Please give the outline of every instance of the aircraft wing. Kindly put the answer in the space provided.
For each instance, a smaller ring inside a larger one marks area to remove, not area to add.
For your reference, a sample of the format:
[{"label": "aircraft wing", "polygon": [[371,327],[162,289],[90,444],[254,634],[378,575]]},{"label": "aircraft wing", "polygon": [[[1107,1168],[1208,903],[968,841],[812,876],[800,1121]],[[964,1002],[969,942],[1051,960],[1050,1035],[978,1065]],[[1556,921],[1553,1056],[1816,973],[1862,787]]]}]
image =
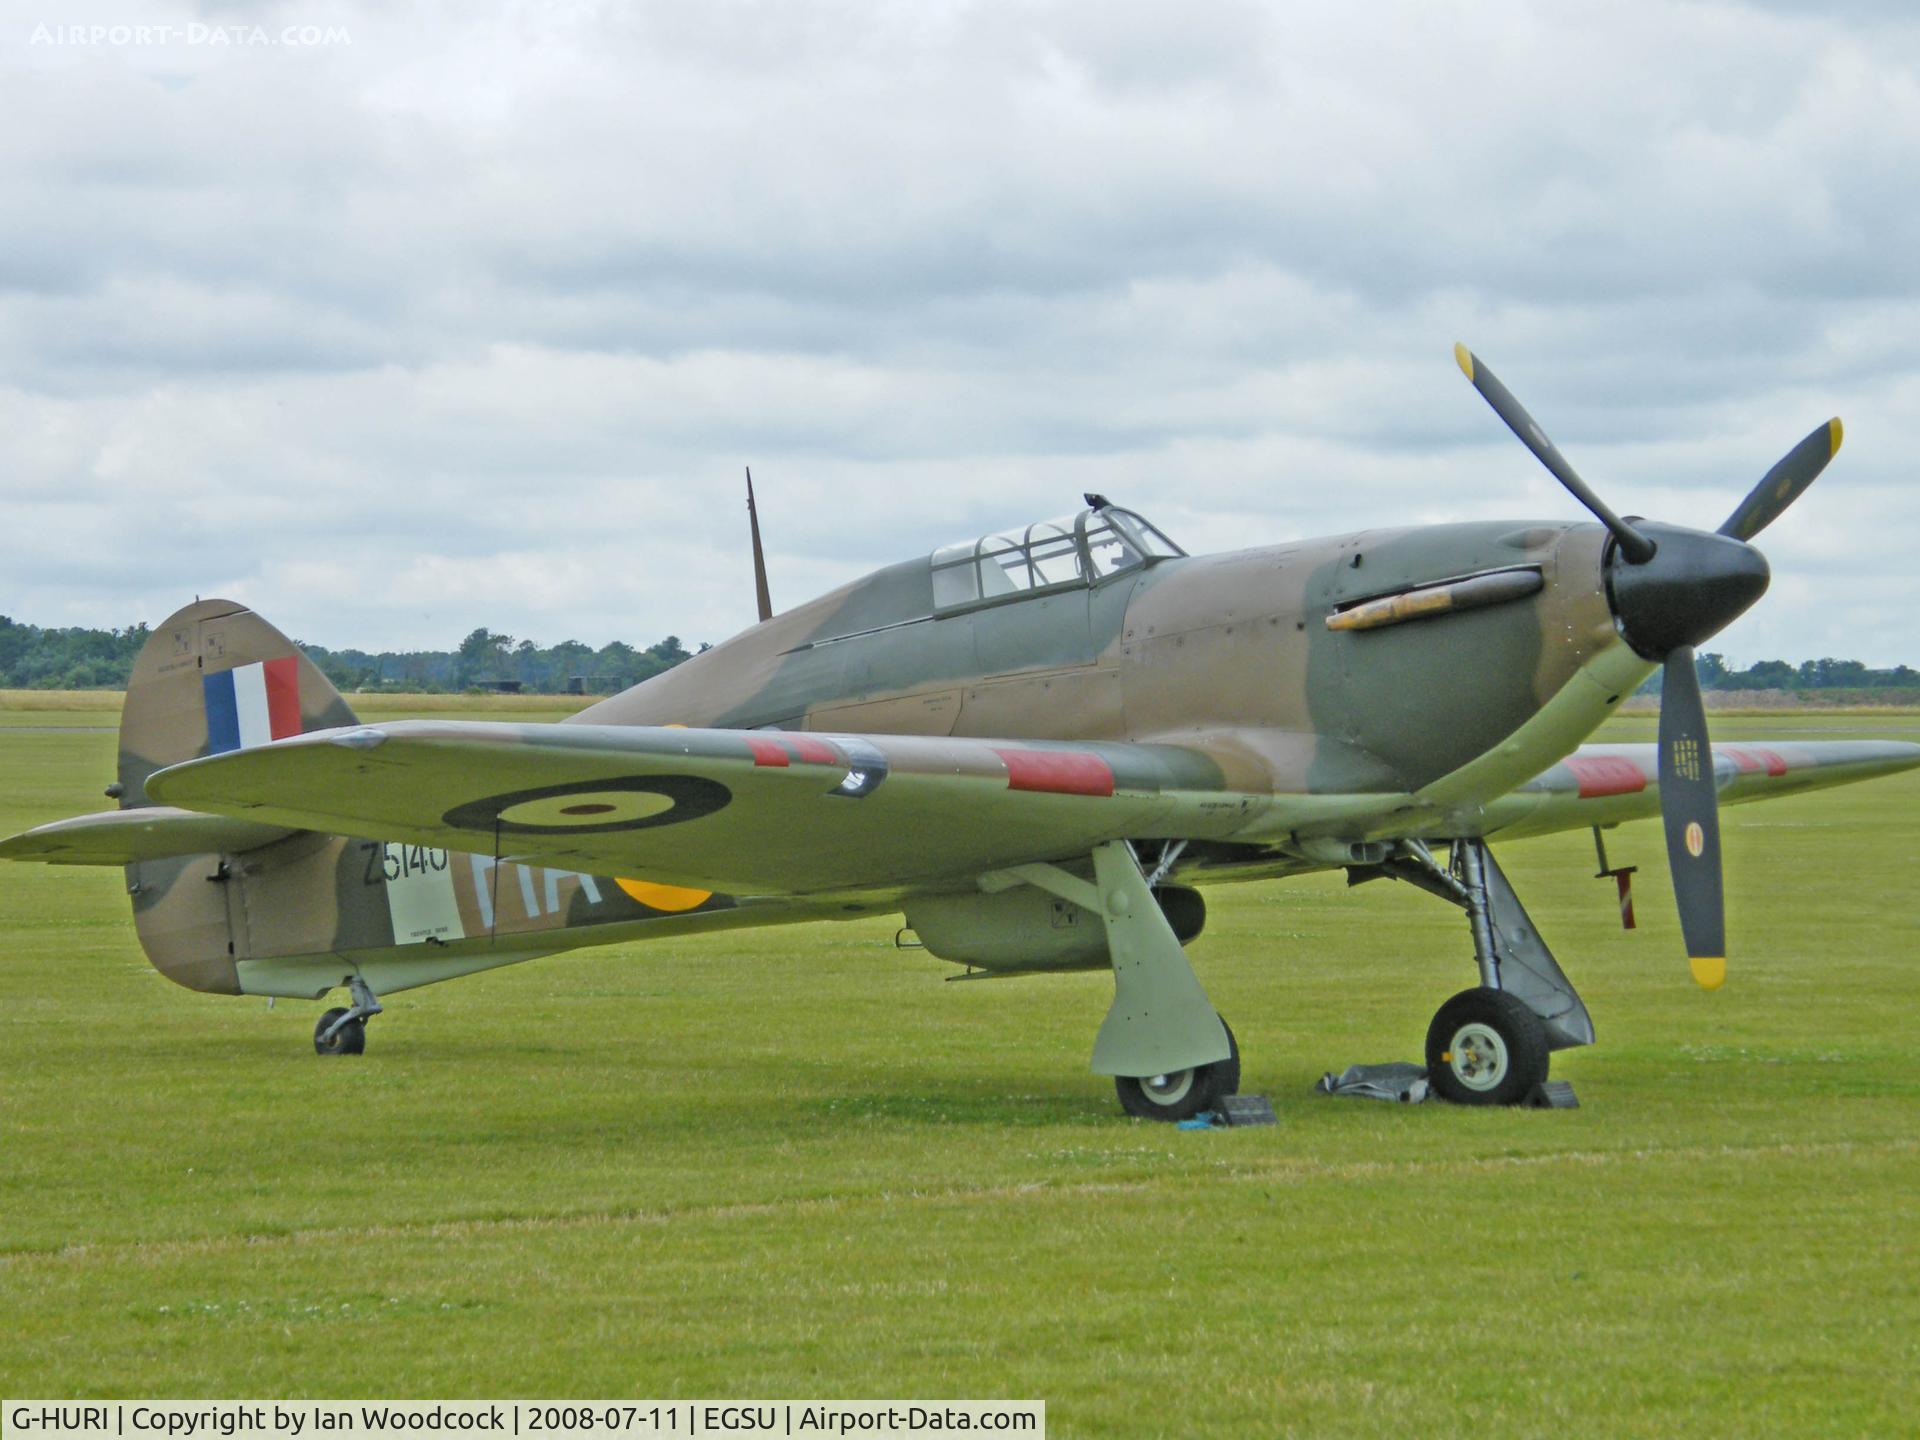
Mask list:
[{"label": "aircraft wing", "polygon": [[321,731],[176,765],[150,777],[146,793],[163,804],[274,826],[363,835],[739,894],[797,894],[924,885],[1012,865],[1084,855],[1101,841],[1122,837],[1228,837],[1247,829],[1281,803],[1273,794],[1230,790],[1221,766],[1200,749],[1168,744],[1080,743],[556,724],[410,721]]},{"label": "aircraft wing", "polygon": [[[1657,746],[1650,744],[1606,744],[1586,746],[1488,807],[1486,833],[1491,836],[1519,837],[1659,816],[1660,812]],[[1793,793],[1851,783],[1920,766],[1920,745],[1890,740],[1714,743],[1711,748],[1720,805],[1725,806],[1775,798]]]}]

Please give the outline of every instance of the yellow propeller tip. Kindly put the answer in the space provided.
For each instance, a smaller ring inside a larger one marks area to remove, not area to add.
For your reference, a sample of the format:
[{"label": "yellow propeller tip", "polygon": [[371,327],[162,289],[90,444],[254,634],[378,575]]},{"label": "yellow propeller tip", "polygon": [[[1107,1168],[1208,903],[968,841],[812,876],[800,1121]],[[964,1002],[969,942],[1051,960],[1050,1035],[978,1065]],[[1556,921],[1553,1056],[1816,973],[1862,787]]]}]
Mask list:
[{"label": "yellow propeller tip", "polygon": [[1688,958],[1693,978],[1700,987],[1709,990],[1717,989],[1723,984],[1726,976],[1726,959],[1721,956],[1697,956]]},{"label": "yellow propeller tip", "polygon": [[1837,453],[1841,447],[1844,437],[1844,428],[1840,417],[1835,416],[1829,422],[1830,450],[1830,458]]},{"label": "yellow propeller tip", "polygon": [[1471,352],[1461,343],[1456,342],[1454,350],[1456,360],[1461,370],[1471,382],[1474,378],[1474,359]]}]

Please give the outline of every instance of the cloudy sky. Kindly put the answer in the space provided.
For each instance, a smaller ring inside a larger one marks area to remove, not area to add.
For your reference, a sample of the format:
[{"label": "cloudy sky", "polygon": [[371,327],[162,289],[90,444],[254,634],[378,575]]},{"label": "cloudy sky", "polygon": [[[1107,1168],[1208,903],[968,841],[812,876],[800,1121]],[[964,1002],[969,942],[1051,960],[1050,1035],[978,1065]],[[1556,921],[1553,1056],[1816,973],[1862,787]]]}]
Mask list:
[{"label": "cloudy sky", "polygon": [[1849,438],[1833,469],[1766,537],[1773,592],[1717,644],[1736,661],[1836,655],[1920,665],[1920,25],[1901,4],[1141,3],[1137,0],[391,4],[0,0],[0,611],[39,624],[127,625],[206,593],[243,598],[295,635],[336,647],[449,646],[479,623],[538,640],[721,640],[753,618],[740,467],[755,467],[777,605],[954,538],[1071,509],[1091,487],[1145,512],[1194,551],[1406,522],[1579,513],[1467,387],[1449,353],[1462,338],[1496,369],[1615,508],[1713,528],[1776,457],[1834,412]]}]

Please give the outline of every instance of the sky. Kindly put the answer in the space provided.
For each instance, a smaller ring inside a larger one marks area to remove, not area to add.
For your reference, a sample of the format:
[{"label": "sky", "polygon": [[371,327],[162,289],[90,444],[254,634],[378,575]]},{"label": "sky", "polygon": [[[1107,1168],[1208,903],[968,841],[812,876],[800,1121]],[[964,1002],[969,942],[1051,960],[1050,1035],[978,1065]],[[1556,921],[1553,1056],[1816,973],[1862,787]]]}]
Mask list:
[{"label": "sky", "polygon": [[741,467],[753,467],[777,608],[946,542],[1072,510],[1091,488],[1145,514],[1196,553],[1388,525],[1583,515],[1472,392],[1450,354],[1461,339],[1495,370],[1614,509],[1713,529],[1776,458],[1835,413],[1848,437],[1833,467],[1760,541],[1775,571],[1770,595],[1710,645],[1737,663],[1823,656],[1920,665],[1920,486],[1920,18],[1888,4],[1268,3],[1097,0],[367,4],[0,0],[0,612],[41,625],[153,623],[199,594],[239,598],[297,637],[336,648],[448,648],[479,624],[535,641],[719,642],[754,619]]}]

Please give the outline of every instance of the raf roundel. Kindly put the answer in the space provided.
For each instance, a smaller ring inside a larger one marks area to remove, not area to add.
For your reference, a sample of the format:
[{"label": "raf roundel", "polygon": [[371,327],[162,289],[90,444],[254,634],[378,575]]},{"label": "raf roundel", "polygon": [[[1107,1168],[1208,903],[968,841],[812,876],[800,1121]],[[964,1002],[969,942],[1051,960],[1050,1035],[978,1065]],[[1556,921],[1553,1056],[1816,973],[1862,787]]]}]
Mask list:
[{"label": "raf roundel", "polygon": [[1687,851],[1693,858],[1699,858],[1703,853],[1705,842],[1703,827],[1698,821],[1687,824],[1684,834]]},{"label": "raf roundel", "polygon": [[444,813],[445,823],[458,829],[523,834],[602,833],[686,822],[716,812],[729,803],[732,794],[723,784],[701,777],[678,775],[625,777],[515,791],[467,802]]}]

